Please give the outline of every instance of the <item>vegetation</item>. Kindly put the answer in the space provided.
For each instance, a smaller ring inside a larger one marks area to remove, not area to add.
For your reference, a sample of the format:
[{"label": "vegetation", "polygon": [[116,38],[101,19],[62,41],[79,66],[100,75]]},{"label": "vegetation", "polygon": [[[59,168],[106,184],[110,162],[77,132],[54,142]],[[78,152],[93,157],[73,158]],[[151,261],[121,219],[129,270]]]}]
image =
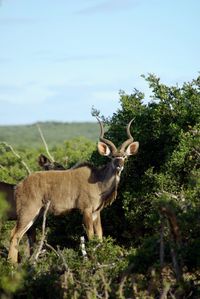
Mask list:
[{"label": "vegetation", "polygon": [[[200,298],[200,242],[199,238],[200,226],[200,169],[200,77],[182,85],[169,87],[161,83],[159,78],[154,75],[147,75],[146,79],[152,91],[152,95],[148,104],[144,104],[144,94],[136,90],[130,95],[120,91],[120,99],[121,107],[111,118],[106,120],[109,126],[107,137],[119,144],[126,138],[124,129],[129,120],[134,118],[131,130],[135,140],[140,141],[140,148],[138,154],[128,160],[123,172],[117,199],[113,204],[102,212],[102,221],[105,235],[103,243],[99,244],[97,239],[81,245],[80,239],[85,233],[81,223],[81,217],[77,212],[58,219],[48,217],[44,247],[46,251],[42,251],[38,259],[28,260],[21,251],[22,260],[19,266],[14,268],[7,263],[8,236],[13,223],[5,222],[1,230],[0,289],[3,298],[138,298]],[[19,148],[20,159],[13,155],[13,152],[2,143],[0,149],[0,178],[5,181],[17,183],[28,173],[22,163],[23,159],[33,171],[37,169],[37,156],[45,149]],[[80,160],[89,160],[98,165],[106,162],[96,152],[95,143],[84,138],[77,138],[51,147],[51,152],[57,161],[62,162],[69,166]],[[38,227],[38,233],[43,236],[40,223]],[[98,115],[98,110],[92,112]]]},{"label": "vegetation", "polygon": [[4,141],[18,148],[20,147],[27,148],[34,147],[32,148],[37,148],[41,147],[41,140],[39,132],[37,126],[39,126],[44,134],[45,138],[48,143],[49,147],[55,146],[61,143],[65,140],[68,140],[72,138],[77,137],[84,136],[94,142],[98,137],[98,126],[96,122],[92,123],[88,122],[84,123],[71,123],[49,122],[40,122],[35,124],[29,125],[18,125],[0,126],[0,141]]}]

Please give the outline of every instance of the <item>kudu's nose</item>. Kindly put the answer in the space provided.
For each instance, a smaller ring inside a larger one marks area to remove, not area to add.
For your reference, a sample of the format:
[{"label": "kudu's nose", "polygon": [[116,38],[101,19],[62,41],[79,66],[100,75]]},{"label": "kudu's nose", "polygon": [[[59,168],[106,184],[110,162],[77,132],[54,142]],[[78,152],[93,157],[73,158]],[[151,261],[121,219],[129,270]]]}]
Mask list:
[{"label": "kudu's nose", "polygon": [[124,158],[120,157],[116,157],[118,158],[115,158],[113,162],[114,166],[114,168],[118,171],[116,172],[121,172],[123,170],[124,166]]}]

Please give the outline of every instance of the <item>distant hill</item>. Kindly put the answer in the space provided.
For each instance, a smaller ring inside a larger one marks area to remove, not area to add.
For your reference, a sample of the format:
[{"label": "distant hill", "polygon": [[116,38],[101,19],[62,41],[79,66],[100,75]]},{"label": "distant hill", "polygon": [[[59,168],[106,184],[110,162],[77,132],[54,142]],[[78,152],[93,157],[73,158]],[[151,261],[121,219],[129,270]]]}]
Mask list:
[{"label": "distant hill", "polygon": [[60,144],[63,144],[64,141],[75,137],[83,136],[93,141],[97,141],[99,134],[99,126],[97,123],[87,122],[80,123],[78,122],[69,123],[53,122],[42,122],[37,124],[25,125],[18,125],[0,126],[0,142],[5,141],[13,146],[18,147],[39,147],[43,146],[41,138],[38,130],[37,125],[39,125],[42,131],[46,141],[49,147]]}]

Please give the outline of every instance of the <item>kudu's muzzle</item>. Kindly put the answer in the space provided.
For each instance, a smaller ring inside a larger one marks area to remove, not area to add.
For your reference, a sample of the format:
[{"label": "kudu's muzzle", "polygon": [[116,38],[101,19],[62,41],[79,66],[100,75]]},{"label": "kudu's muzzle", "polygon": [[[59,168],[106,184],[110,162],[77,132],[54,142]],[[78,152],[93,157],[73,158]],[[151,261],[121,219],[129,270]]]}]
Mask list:
[{"label": "kudu's muzzle", "polygon": [[117,173],[121,173],[124,167],[124,157],[115,157],[112,162],[113,163],[113,167],[116,171]]}]

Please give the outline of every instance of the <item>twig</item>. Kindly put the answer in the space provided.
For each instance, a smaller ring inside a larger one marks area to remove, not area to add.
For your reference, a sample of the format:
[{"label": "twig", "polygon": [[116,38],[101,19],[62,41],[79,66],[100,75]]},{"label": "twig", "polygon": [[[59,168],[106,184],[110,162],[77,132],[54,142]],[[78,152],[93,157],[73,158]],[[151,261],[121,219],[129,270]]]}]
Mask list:
[{"label": "twig", "polygon": [[110,280],[107,282],[103,272],[102,270],[100,273],[101,280],[102,279],[104,290],[104,297],[102,298],[108,299],[109,297],[109,293],[111,290],[110,286],[111,280]]},{"label": "twig", "polygon": [[117,264],[113,262],[114,263],[106,264],[99,264],[98,262],[96,269],[109,268],[111,269],[112,268]]},{"label": "twig", "polygon": [[[60,286],[62,291],[62,295],[61,298],[66,298],[69,296],[67,296],[69,288],[69,284],[70,286],[74,285],[74,277],[72,272],[68,271],[64,271],[64,272],[60,277]],[[74,292],[72,297],[73,299],[77,299],[78,298],[77,296],[77,292],[75,288],[74,287]]]},{"label": "twig", "polygon": [[134,274],[131,274],[131,281],[132,285],[133,297],[134,298],[138,299],[139,298],[138,295],[137,283],[136,285]]},{"label": "twig", "polygon": [[125,285],[126,280],[130,274],[131,274],[134,267],[134,264],[133,263],[129,265],[127,269],[123,272],[120,283],[119,284],[118,293],[117,291],[118,295],[118,298],[124,298],[123,293],[124,283]]},{"label": "twig", "polygon": [[38,123],[37,125],[37,128],[40,134],[42,140],[44,144],[47,154],[49,157],[51,161],[51,162],[55,162],[54,158],[52,156],[49,151],[48,146],[45,140],[44,136],[40,127]]},{"label": "twig", "polygon": [[[173,292],[169,291],[169,293],[172,299],[176,299],[175,295],[171,293]],[[189,297],[188,296],[188,298],[189,298]]]},{"label": "twig", "polygon": [[147,293],[150,297],[156,288],[157,290],[156,281],[157,281],[156,272],[155,268],[152,268],[151,271],[151,278],[150,278],[147,290]]},{"label": "twig", "polygon": [[161,220],[160,235],[160,264],[161,268],[163,267],[164,263],[164,221],[163,216],[161,216]]},{"label": "twig", "polygon": [[173,243],[170,247],[170,251],[173,265],[176,276],[176,278],[178,282],[182,281],[183,277],[182,276],[182,272],[181,267],[180,267],[178,262],[177,257],[176,251],[173,245]]},{"label": "twig", "polygon": [[166,284],[162,293],[159,299],[167,299],[167,295],[170,289],[170,283],[166,283]]},{"label": "twig", "polygon": [[179,265],[177,257],[176,247],[180,248],[181,244],[181,239],[180,232],[178,224],[175,213],[174,212],[171,208],[167,207],[161,207],[160,210],[161,213],[167,218],[168,222],[168,227],[169,225],[171,243],[170,246],[170,251],[173,265],[176,276],[177,281],[179,281],[179,282],[183,279],[181,265]]},{"label": "twig", "polygon": [[163,190],[160,192],[155,192],[155,195],[158,197],[160,197],[164,194],[174,199],[179,199],[177,198],[179,197],[174,194]]},{"label": "twig", "polygon": [[38,250],[35,255],[35,260],[36,262],[42,250],[46,234],[45,232],[46,222],[46,216],[50,205],[50,201],[48,201],[45,208],[43,215],[42,231],[42,236],[40,242],[40,244]]},{"label": "twig", "polygon": [[69,268],[63,255],[59,247],[58,246],[57,251],[62,260],[63,264],[65,268],[65,271],[69,272]]},{"label": "twig", "polygon": [[54,247],[47,243],[46,239],[44,242],[45,242],[45,246],[49,248],[59,257],[60,257],[60,256]]},{"label": "twig", "polygon": [[29,175],[31,172],[31,171],[27,165],[22,159],[19,154],[15,151],[11,145],[6,142],[1,142],[1,144],[2,144],[9,148],[15,156],[19,159],[20,159],[21,162],[26,169]]},{"label": "twig", "polygon": [[180,235],[180,231],[176,216],[174,212],[171,208],[164,206],[160,208],[160,212],[164,215],[165,215],[168,221],[170,226],[170,230],[174,240],[176,244],[180,247],[181,239]]}]

